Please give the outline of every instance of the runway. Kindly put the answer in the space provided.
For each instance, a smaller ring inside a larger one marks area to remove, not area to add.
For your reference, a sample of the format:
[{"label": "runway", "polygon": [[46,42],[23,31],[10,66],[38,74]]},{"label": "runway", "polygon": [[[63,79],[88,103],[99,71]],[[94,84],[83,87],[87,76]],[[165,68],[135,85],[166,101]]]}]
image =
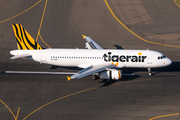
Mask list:
[{"label": "runway", "polygon": [[[96,80],[91,80],[90,76],[80,79],[67,81],[66,75],[44,74],[17,74],[13,73],[9,74],[0,73],[0,119],[5,120],[13,119],[18,120],[77,120],[143,120],[170,120],[179,119],[180,79],[180,57],[179,48],[180,31],[179,16],[180,10],[173,1],[165,0],[139,0],[135,1],[131,0],[57,0],[32,0],[26,1],[20,0],[12,1],[1,0],[0,5],[0,67],[0,71],[23,71],[56,72],[76,72],[79,70],[52,66],[38,63],[32,61],[20,59],[10,60],[9,50],[17,49],[16,42],[11,24],[14,23],[20,23],[28,32],[41,45],[46,48],[50,47],[53,48],[85,48],[85,42],[81,35],[83,34],[91,37],[104,48],[109,49],[116,49],[120,48],[127,49],[148,49],[161,52],[166,56],[170,58],[173,62],[171,66],[164,68],[152,69],[153,75],[149,77],[146,69],[123,69],[124,73],[129,73],[138,74],[138,76],[124,76],[120,81],[110,81],[98,79]],[[115,15],[114,17],[107,6],[106,1]],[[122,25],[123,23],[129,30]],[[142,40],[142,39],[150,41],[148,42]],[[139,36],[143,39],[136,37]]]}]

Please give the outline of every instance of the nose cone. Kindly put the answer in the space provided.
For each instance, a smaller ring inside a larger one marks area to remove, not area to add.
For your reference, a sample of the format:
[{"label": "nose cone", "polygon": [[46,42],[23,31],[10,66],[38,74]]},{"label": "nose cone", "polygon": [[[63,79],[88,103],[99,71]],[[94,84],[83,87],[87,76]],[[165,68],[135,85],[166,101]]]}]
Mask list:
[{"label": "nose cone", "polygon": [[166,59],[165,65],[168,66],[172,64],[172,63],[171,59],[167,58]]},{"label": "nose cone", "polygon": [[172,63],[171,59],[168,58],[168,65],[171,65]]}]

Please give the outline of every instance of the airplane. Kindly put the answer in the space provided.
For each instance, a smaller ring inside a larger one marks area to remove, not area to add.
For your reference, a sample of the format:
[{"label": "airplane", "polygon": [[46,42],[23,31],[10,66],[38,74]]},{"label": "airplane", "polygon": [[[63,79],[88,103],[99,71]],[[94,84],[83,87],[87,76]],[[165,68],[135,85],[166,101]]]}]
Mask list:
[{"label": "airplane", "polygon": [[119,49],[121,50],[113,49],[104,49],[98,44],[90,37],[83,35],[82,34],[84,40],[86,40],[85,47],[86,49],[49,49],[51,48],[46,49],[41,47],[21,25],[16,23],[17,24],[12,24],[12,25],[17,42],[17,44],[18,50],[14,50],[10,51],[10,55],[15,55],[9,59],[15,59],[20,58],[33,60],[37,62],[58,66],[71,67],[78,67],[83,69],[79,71],[80,72],[73,74],[71,77],[67,76],[68,81],[72,79],[79,79],[87,76],[92,75],[92,79],[97,79],[95,78],[99,77],[103,79],[118,80],[122,78],[122,68],[147,68],[148,70],[149,75],[151,75],[151,68],[155,68],[169,66],[172,62],[169,58],[165,57],[162,53],[156,51],[148,50],[129,50]]}]

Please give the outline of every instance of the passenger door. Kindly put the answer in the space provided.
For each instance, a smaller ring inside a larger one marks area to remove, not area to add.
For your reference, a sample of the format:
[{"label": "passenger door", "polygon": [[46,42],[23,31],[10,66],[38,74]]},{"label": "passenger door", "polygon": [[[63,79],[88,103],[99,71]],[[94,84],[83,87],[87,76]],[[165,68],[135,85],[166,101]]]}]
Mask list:
[{"label": "passenger door", "polygon": [[41,52],[41,59],[40,63],[46,63],[46,54],[43,50],[43,52]]},{"label": "passenger door", "polygon": [[152,64],[152,55],[150,54],[148,54],[147,59],[147,64]]}]

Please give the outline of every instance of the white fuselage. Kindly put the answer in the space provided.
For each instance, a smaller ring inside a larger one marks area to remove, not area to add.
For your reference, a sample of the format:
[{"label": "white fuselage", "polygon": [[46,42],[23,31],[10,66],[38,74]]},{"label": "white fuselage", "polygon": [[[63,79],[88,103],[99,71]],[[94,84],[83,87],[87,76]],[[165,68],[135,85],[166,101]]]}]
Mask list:
[{"label": "white fuselage", "polygon": [[170,65],[172,62],[169,58],[165,57],[162,53],[156,51],[146,50],[113,50],[109,49],[105,50],[99,50],[75,49],[45,49],[43,50],[14,50],[10,52],[13,55],[28,54],[33,57],[31,58],[35,61],[42,63],[59,66],[76,67],[85,68],[91,65],[106,63],[111,63],[113,62],[114,64],[118,63],[117,67],[122,68],[122,67],[139,68],[149,68],[162,67]]}]

